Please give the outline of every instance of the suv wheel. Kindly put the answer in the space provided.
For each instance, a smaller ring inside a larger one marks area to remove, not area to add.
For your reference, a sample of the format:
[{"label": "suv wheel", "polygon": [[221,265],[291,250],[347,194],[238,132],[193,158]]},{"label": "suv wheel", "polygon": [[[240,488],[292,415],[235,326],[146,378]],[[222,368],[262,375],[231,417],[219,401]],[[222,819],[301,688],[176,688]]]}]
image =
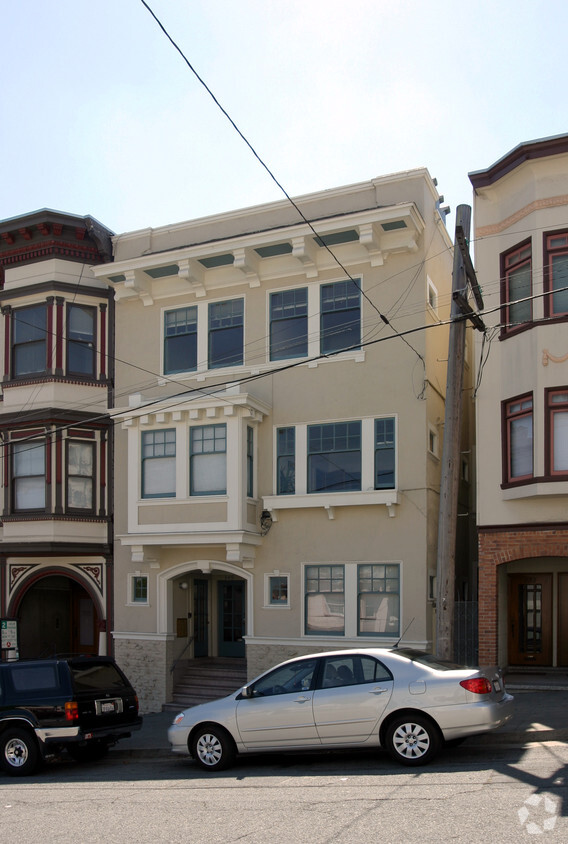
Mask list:
[{"label": "suv wheel", "polygon": [[37,743],[31,732],[24,728],[11,728],[0,735],[0,765],[5,772],[13,776],[25,776],[30,774],[37,768],[40,756]]}]

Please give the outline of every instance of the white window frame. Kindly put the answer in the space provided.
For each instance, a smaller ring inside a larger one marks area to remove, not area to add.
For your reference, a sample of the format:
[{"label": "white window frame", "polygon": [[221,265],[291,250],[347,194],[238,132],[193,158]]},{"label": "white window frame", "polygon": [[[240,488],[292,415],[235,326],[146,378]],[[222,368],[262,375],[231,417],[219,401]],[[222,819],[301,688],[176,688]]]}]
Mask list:
[{"label": "white window frame", "polygon": [[[310,640],[326,638],[335,642],[347,640],[352,640],[373,642],[376,647],[380,641],[382,647],[386,643],[398,641],[404,626],[404,584],[403,580],[404,568],[402,560],[327,561],[318,561],[312,560],[303,562],[301,566],[302,613],[301,614],[302,622],[301,634],[303,638]],[[399,633],[390,635],[364,634],[358,634],[359,610],[358,601],[359,589],[358,572],[361,565],[397,565],[399,572]],[[342,566],[344,570],[344,632],[327,636],[323,633],[306,633],[306,567],[311,566],[329,566]]]},{"label": "white window frame", "polygon": [[[290,599],[290,573],[277,570],[270,572],[264,574],[264,599],[263,608],[273,610],[288,610],[291,608]],[[287,583],[287,599],[286,603],[271,603],[270,598],[270,580],[275,577],[286,579]]]},{"label": "white window frame", "polygon": [[[127,593],[127,597],[126,606],[141,607],[150,607],[150,585],[149,576],[141,572],[137,571],[128,574]],[[146,601],[139,601],[134,599],[135,579],[145,578],[146,582]]]},{"label": "white window frame", "polygon": [[427,304],[430,309],[438,318],[439,295],[437,288],[429,276],[427,276],[427,294],[426,298]]}]

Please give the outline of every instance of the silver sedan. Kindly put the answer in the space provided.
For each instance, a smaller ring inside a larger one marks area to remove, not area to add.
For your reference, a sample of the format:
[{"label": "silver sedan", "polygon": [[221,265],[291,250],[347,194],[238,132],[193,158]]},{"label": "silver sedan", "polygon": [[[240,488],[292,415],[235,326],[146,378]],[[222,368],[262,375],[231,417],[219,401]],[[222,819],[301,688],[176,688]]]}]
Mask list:
[{"label": "silver sedan", "polygon": [[268,671],[227,697],[187,709],[176,716],[168,731],[172,752],[191,755],[202,768],[217,772],[231,765],[237,753],[383,746],[395,760],[405,765],[421,765],[431,761],[444,742],[455,742],[468,736],[493,730],[504,724],[512,715],[513,698],[505,690],[501,673],[498,669],[484,670],[468,668],[447,663],[427,654],[409,649],[363,649],[314,654],[289,660]]}]

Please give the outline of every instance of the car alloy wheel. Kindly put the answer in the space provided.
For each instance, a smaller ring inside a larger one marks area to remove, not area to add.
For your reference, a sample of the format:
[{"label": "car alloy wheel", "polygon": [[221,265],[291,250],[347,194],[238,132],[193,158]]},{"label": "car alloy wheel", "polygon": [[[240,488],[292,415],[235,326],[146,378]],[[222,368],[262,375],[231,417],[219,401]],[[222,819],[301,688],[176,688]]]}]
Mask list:
[{"label": "car alloy wheel", "polygon": [[34,737],[26,729],[13,729],[7,731],[2,735],[0,749],[0,765],[6,773],[16,776],[22,776],[30,774],[37,767],[38,759],[38,750]]},{"label": "car alloy wheel", "polygon": [[196,762],[203,768],[210,771],[215,770],[223,770],[231,764],[235,755],[234,745],[232,739],[224,729],[213,725],[204,725],[194,734],[191,744],[191,753]]},{"label": "car alloy wheel", "polygon": [[434,725],[430,723],[427,719],[417,716],[413,717],[402,717],[392,722],[387,729],[387,748],[391,756],[398,761],[406,765],[418,765],[425,764],[433,758],[439,747],[438,733]]}]

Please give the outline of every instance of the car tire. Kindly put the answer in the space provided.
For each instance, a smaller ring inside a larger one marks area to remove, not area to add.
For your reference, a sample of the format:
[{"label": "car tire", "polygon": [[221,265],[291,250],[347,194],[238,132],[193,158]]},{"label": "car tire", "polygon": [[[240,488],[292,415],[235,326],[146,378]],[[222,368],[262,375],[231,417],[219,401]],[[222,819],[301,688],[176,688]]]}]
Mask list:
[{"label": "car tire", "polygon": [[386,748],[392,758],[402,764],[409,766],[417,766],[426,764],[432,760],[439,750],[440,742],[438,728],[429,720],[419,715],[410,714],[398,717],[391,721],[386,730]]},{"label": "car tire", "polygon": [[32,774],[38,766],[41,758],[37,742],[32,732],[23,727],[8,729],[0,735],[0,767],[8,774],[12,776],[26,776]]},{"label": "car tire", "polygon": [[81,763],[98,761],[106,756],[109,751],[109,746],[106,742],[98,741],[84,746],[76,745],[68,745],[67,750],[68,754],[76,761]]},{"label": "car tire", "polygon": [[210,771],[217,771],[224,770],[232,764],[237,754],[233,740],[226,730],[214,724],[205,724],[196,730],[192,736],[190,750],[192,757],[201,768]]}]

